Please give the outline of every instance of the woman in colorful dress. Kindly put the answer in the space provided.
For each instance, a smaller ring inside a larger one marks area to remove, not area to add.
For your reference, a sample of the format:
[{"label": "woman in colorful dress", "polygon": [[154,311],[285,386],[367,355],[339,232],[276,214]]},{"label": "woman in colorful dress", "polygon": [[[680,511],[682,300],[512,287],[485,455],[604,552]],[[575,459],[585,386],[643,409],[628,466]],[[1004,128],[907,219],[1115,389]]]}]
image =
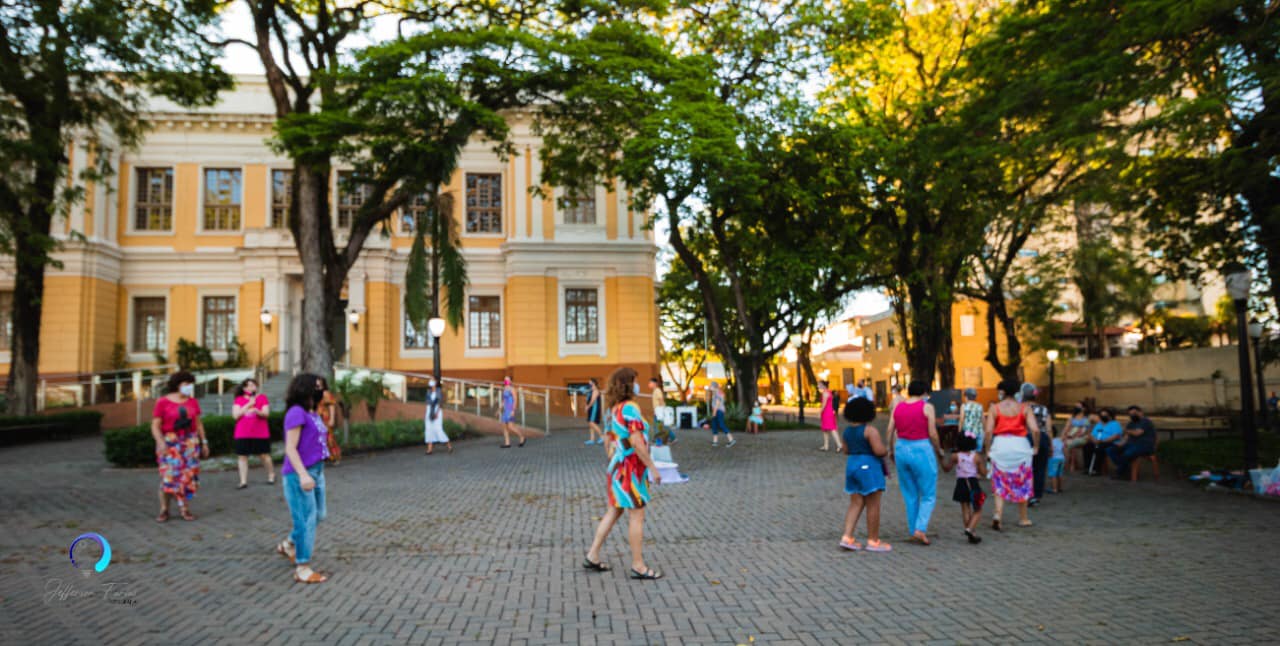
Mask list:
[{"label": "woman in colorful dress", "polygon": [[[336,428],[338,409],[336,396],[330,390],[324,377],[317,377],[317,390],[322,394],[316,409],[327,429],[332,430]],[[326,436],[328,456],[330,462],[334,467],[340,464],[342,457],[341,449],[336,440],[334,432],[328,432]]]},{"label": "woman in colorful dress", "polygon": [[835,394],[830,389],[828,381],[820,381],[818,385],[821,404],[820,422],[823,444],[819,450],[828,451],[829,440],[834,440],[836,452],[842,451],[841,441],[837,433],[838,429]]},{"label": "woman in colorful dress", "polygon": [[510,377],[505,377],[502,395],[501,421],[503,429],[504,443],[500,448],[510,448],[510,433],[515,433],[519,438],[519,447],[524,448],[527,439],[515,422],[516,402],[515,391]]},{"label": "woman in colorful dress", "polygon": [[169,519],[169,498],[175,500],[183,519],[190,522],[196,519],[188,504],[197,490],[200,467],[199,458],[208,458],[209,450],[204,428],[200,419],[201,409],[194,395],[194,377],[190,372],[181,371],[172,375],[167,382],[166,394],[156,401],[151,427],[159,473],[161,480],[159,491],[160,511],[155,522],[162,523]]},{"label": "woman in colorful dress", "polygon": [[647,483],[651,477],[655,484],[661,482],[660,475],[649,453],[649,426],[633,399],[636,371],[626,366],[613,371],[606,382],[605,397],[608,408],[608,419],[605,431],[609,440],[607,447],[609,457],[607,497],[609,508],[598,525],[592,545],[583,563],[583,567],[589,570],[603,572],[612,569],[601,561],[601,550],[610,532],[624,510],[628,511],[628,540],[632,557],[630,578],[645,580],[660,579],[662,575],[648,567],[643,558],[645,508],[651,498]]},{"label": "woman in colorful dress", "polygon": [[290,536],[276,546],[276,552],[289,559],[296,566],[293,575],[295,582],[311,584],[326,582],[327,577],[313,570],[310,564],[313,551],[317,526],[326,516],[324,461],[328,456],[328,429],[317,410],[323,395],[317,385],[321,380],[315,375],[303,373],[294,377],[288,389],[284,421],[285,437],[285,462],[281,470],[284,480],[284,495],[292,520],[292,530]]},{"label": "woman in colorful dress", "polygon": [[234,450],[236,454],[240,481],[237,488],[242,490],[248,486],[248,458],[252,455],[257,455],[268,474],[268,484],[275,484],[275,473],[274,466],[270,453],[270,436],[268,423],[269,403],[266,396],[258,392],[259,386],[256,380],[248,377],[236,388],[232,414],[236,422],[234,432]]},{"label": "woman in colorful dress", "polygon": [[598,383],[595,378],[590,378],[589,383],[589,392],[587,404],[587,413],[589,432],[589,439],[583,442],[586,445],[599,444],[603,445],[605,441],[601,427],[603,406],[601,394]]},{"label": "woman in colorful dress", "polygon": [[1004,380],[998,386],[1000,400],[992,405],[986,421],[987,453],[991,467],[993,489],[996,496],[992,527],[999,532],[1002,528],[1002,514],[1005,501],[1017,504],[1019,509],[1019,527],[1029,527],[1033,525],[1028,517],[1028,502],[1032,496],[1034,486],[1032,464],[1033,457],[1039,449],[1039,431],[1035,417],[1030,407],[1016,401],[1015,396],[1019,392],[1020,384],[1015,380]]},{"label": "woman in colorful dress", "polygon": [[428,389],[426,401],[426,409],[424,423],[424,441],[427,445],[426,454],[431,456],[435,443],[445,443],[449,453],[453,452],[450,439],[444,431],[442,406],[443,400],[441,389],[434,378],[429,378],[428,383]]}]

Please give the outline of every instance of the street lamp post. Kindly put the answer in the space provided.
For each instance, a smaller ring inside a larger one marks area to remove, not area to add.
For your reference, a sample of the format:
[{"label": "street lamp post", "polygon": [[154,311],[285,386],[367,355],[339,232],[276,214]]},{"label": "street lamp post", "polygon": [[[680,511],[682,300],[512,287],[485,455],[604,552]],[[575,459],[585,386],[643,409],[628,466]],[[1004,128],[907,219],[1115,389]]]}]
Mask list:
[{"label": "street lamp post", "polygon": [[1241,267],[1226,276],[1227,290],[1234,303],[1238,329],[1238,350],[1240,377],[1242,423],[1244,438],[1244,453],[1245,469],[1256,468],[1258,459],[1258,440],[1254,417],[1253,389],[1250,368],[1248,319],[1247,304],[1250,293],[1252,275],[1249,270]]},{"label": "street lamp post", "polygon": [[894,362],[892,365],[894,376],[894,384],[900,388],[902,387],[900,372],[901,372],[902,364],[899,362]]},{"label": "street lamp post", "polygon": [[804,400],[803,375],[800,363],[800,358],[799,351],[802,338],[801,334],[793,334],[790,338],[792,345],[796,352],[796,358],[795,365],[797,392],[798,408],[798,424],[805,424],[804,411]]},{"label": "street lamp post", "polygon": [[1262,429],[1270,429],[1270,423],[1266,395],[1266,388],[1264,380],[1264,368],[1261,342],[1264,330],[1263,325],[1255,319],[1249,323],[1249,336],[1252,340],[1254,355],[1254,365],[1258,402],[1259,417]]},{"label": "street lamp post", "polygon": [[1049,394],[1048,399],[1049,415],[1052,417],[1055,405],[1055,372],[1056,362],[1059,356],[1059,351],[1055,349],[1051,349],[1045,353],[1049,363]]},{"label": "street lamp post", "polygon": [[436,381],[437,385],[443,389],[443,385],[441,379],[441,361],[440,338],[443,334],[445,329],[445,322],[443,318],[435,317],[428,320],[428,330],[432,337],[433,353],[433,375]]}]

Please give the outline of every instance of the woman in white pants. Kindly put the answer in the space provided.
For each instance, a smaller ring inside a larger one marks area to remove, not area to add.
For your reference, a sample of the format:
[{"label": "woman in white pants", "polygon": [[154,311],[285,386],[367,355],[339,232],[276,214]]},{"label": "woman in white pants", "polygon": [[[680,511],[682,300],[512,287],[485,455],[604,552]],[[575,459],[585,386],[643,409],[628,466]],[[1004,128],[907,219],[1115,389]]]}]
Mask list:
[{"label": "woman in white pants", "polygon": [[426,402],[426,410],[424,422],[424,441],[427,445],[426,454],[431,456],[435,443],[445,443],[450,454],[453,449],[449,438],[443,429],[442,398],[442,392],[434,378],[428,380],[428,392]]}]

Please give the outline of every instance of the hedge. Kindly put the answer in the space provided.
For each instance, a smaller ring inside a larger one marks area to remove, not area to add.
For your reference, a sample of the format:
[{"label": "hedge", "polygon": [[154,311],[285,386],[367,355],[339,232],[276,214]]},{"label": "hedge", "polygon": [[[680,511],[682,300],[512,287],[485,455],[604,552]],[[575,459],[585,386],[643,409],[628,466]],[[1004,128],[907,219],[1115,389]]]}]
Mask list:
[{"label": "hedge", "polygon": [[[1217,434],[1207,437],[1161,440],[1158,445],[1158,456],[1161,462],[1172,466],[1182,475],[1194,474],[1204,470],[1227,469],[1238,469],[1243,466],[1244,443],[1242,435]],[[1270,469],[1280,461],[1280,435],[1269,432],[1259,432],[1259,465]]]},{"label": "hedge", "polygon": [[[384,420],[377,423],[351,424],[349,439],[341,442],[344,453],[421,444],[423,436],[423,424],[417,420]],[[155,446],[149,423],[138,426],[109,430],[104,433],[104,453],[107,460],[116,466],[125,467],[152,466],[155,462]],[[234,445],[234,420],[228,416],[202,417],[212,456],[232,454]],[[272,442],[283,442],[283,414],[273,413],[268,420]],[[447,435],[454,440],[467,435],[465,427],[447,419],[444,424]],[[342,428],[335,430],[342,437]]]},{"label": "hedge", "polygon": [[77,435],[91,435],[100,433],[103,414],[97,411],[78,410],[59,413],[29,416],[0,417],[0,445],[12,444],[26,442],[44,441],[57,438],[67,438]]}]

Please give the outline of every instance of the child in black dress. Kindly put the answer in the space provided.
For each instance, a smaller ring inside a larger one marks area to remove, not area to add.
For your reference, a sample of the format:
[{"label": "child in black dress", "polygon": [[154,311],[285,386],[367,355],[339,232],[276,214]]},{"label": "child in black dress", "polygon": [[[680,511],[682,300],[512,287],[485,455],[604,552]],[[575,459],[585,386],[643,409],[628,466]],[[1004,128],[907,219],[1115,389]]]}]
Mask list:
[{"label": "child in black dress", "polygon": [[980,486],[979,477],[985,477],[987,473],[984,459],[978,451],[976,438],[961,434],[957,440],[957,447],[943,464],[944,471],[956,470],[956,484],[952,499],[961,504],[965,535],[971,544],[981,543],[981,538],[976,535],[976,527],[980,519],[980,511],[985,500],[985,494]]}]

